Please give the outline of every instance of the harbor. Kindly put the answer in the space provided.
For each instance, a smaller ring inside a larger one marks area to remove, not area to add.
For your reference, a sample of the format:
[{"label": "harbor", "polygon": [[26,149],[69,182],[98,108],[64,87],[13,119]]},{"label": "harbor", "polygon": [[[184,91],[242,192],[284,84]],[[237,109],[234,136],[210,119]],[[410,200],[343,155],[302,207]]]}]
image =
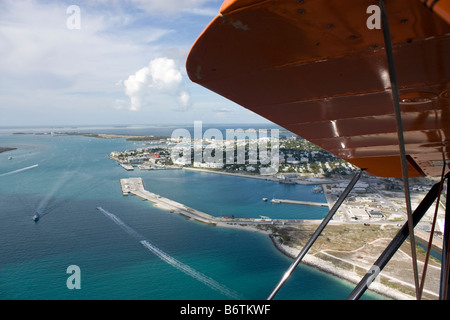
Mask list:
[{"label": "harbor", "polygon": [[[351,282],[357,283],[358,279],[357,273],[370,267],[370,263],[359,260],[359,254],[364,251],[376,258],[378,246],[389,240],[376,234],[379,230],[392,228],[393,223],[372,220],[370,224],[359,221],[343,221],[339,219],[332,219],[329,224],[326,238],[322,239],[304,259],[303,263]],[[292,258],[298,255],[300,249],[297,245],[293,246],[285,241],[286,237],[291,238],[299,237],[306,232],[313,232],[322,220],[274,219],[262,215],[258,218],[243,218],[217,217],[189,207],[183,204],[146,190],[142,178],[120,179],[123,196],[134,195],[151,202],[157,207],[185,217],[191,220],[213,226],[239,229],[261,233],[268,235],[277,249],[284,254]],[[372,290],[394,299],[409,299],[409,296],[387,286],[377,283],[372,286]],[[403,287],[410,288],[409,277],[403,274],[399,274],[393,270],[388,270],[382,277],[389,280],[401,282]],[[424,292],[431,297],[435,297],[435,293],[432,288],[437,276],[434,266],[429,271],[430,275],[428,287]],[[349,240],[346,245],[340,243],[339,250],[328,247],[329,243],[339,242],[342,237],[341,232],[345,232]],[[373,240],[361,242],[359,238],[368,233],[373,234]],[[355,247],[350,243],[357,243],[357,250],[351,249]],[[402,263],[401,260],[393,259],[398,263]],[[323,246],[324,240],[327,246]]]},{"label": "harbor", "polygon": [[[21,146],[13,155],[13,160],[7,161],[8,153],[2,153],[2,213],[5,219],[1,225],[2,249],[1,296],[6,299],[93,299],[135,299],[139,300],[228,299],[228,297],[166,263],[146,246],[139,242],[96,208],[100,207],[114,215],[158,248],[177,260],[235,290],[249,299],[264,299],[279,274],[284,271],[283,264],[287,261],[274,247],[268,237],[255,227],[234,225],[231,218],[233,202],[214,211],[200,206],[203,201],[201,197],[195,198],[203,190],[193,189],[192,179],[175,179],[186,176],[199,181],[197,185],[213,190],[213,198],[208,192],[208,199],[215,203],[228,196],[219,187],[229,180],[237,186],[229,192],[232,200],[236,191],[244,196],[252,183],[262,187],[268,183],[248,178],[237,184],[226,176],[183,173],[184,170],[156,170],[139,173],[139,169],[127,171],[106,156],[112,150],[130,149],[135,145],[122,139],[92,139],[82,136],[13,135],[4,137],[4,144]],[[131,177],[142,177],[144,189],[212,215],[231,216],[225,228],[195,221],[155,205],[134,195],[123,196],[120,179]],[[288,290],[283,294],[289,298],[307,299],[312,292],[336,299],[344,297],[346,285],[340,280],[328,281],[328,276],[313,270],[300,275],[300,279],[313,277],[322,286],[311,285],[301,291]],[[66,289],[65,267],[73,264],[80,265],[82,289],[77,291]],[[32,218],[40,202],[48,199],[47,208],[54,207],[54,211],[35,223]],[[262,261],[269,272],[252,277]],[[252,199],[256,205],[261,204],[262,195]],[[57,282],[62,279],[61,285],[47,285]],[[182,191],[186,189],[186,197],[180,197]],[[265,212],[260,212],[264,216],[275,217]],[[169,188],[160,188],[163,181]],[[29,270],[45,270],[36,273]],[[194,198],[191,203],[185,198]],[[253,289],[262,285],[263,289]],[[334,290],[342,287],[342,292]]]},{"label": "harbor", "polygon": [[128,178],[120,180],[123,195],[127,196],[131,194],[153,203],[159,208],[170,211],[170,212],[182,215],[192,220],[215,226],[226,227],[243,227],[254,230],[256,226],[267,225],[286,225],[290,224],[295,225],[308,223],[309,224],[317,224],[321,222],[317,220],[285,219],[271,219],[270,217],[262,216],[259,218],[241,218],[217,217],[186,206],[182,204],[149,191],[145,189],[142,178]]}]

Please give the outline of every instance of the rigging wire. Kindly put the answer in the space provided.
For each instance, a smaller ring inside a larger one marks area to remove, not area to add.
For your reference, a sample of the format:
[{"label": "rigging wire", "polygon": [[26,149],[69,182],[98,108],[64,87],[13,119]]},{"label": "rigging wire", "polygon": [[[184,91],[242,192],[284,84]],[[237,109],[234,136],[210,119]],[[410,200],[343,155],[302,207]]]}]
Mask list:
[{"label": "rigging wire", "polygon": [[448,291],[449,279],[450,265],[449,267],[450,261],[450,251],[449,240],[450,218],[449,199],[450,184],[447,179],[446,202],[445,225],[444,229],[444,233],[443,254],[441,264],[441,277],[440,300],[449,300]]},{"label": "rigging wire", "polygon": [[401,159],[401,164],[406,206],[407,211],[409,234],[410,239],[412,260],[414,275],[416,298],[419,299],[419,284],[418,269],[413,222],[412,218],[412,214],[408,173],[404,136],[403,135],[403,129],[399,99],[398,86],[392,47],[390,30],[384,0],[380,0],[379,5],[381,10],[384,41],[385,41],[385,49],[387,57],[391,86],[391,90],[395,112]]},{"label": "rigging wire", "polygon": [[439,207],[440,201],[440,197],[442,192],[445,175],[446,165],[445,159],[443,162],[443,167],[439,189],[433,220],[429,238],[426,256],[422,273],[422,276],[419,291],[419,300],[421,299],[423,292],[424,286],[427,270],[429,258],[430,255],[433,238],[436,223],[437,219],[437,215]]},{"label": "rigging wire", "polygon": [[353,189],[356,184],[365,170],[366,169],[361,169],[352,179],[344,191],[339,198],[335,203],[325,218],[324,218],[319,226],[298,255],[296,259],[290,266],[281,279],[277,284],[268,297],[267,300],[272,300],[284,284],[289,278],[294,270],[300,263],[309,250],[314,244],[318,237],[319,237],[335,214],[348,195]]}]

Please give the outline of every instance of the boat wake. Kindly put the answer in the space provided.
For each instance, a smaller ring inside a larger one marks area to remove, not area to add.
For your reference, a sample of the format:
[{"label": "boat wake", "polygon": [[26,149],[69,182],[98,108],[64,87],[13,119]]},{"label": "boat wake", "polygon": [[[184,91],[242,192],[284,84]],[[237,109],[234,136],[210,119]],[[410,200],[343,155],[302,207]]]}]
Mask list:
[{"label": "boat wake", "polygon": [[[55,184],[50,192],[48,192],[46,196],[40,202],[37,207],[36,212],[37,214],[38,212],[39,217],[38,219],[49,213],[55,209],[57,207],[61,205],[57,203],[54,203],[50,205],[52,201],[51,200],[58,190],[60,190],[65,183],[66,185],[67,181],[74,175],[73,171],[68,173],[64,173],[66,174],[60,178]],[[33,220],[38,221],[34,219],[33,217]]]},{"label": "boat wake", "polygon": [[212,278],[208,277],[201,273],[177,260],[158,248],[148,242],[148,241],[144,240],[140,241],[142,245],[161,259],[179,270],[199,281],[203,283],[213,289],[229,297],[229,298],[238,300],[240,299],[239,294],[224,286],[219,283]]},{"label": "boat wake", "polygon": [[1,174],[0,173],[0,177],[1,177],[17,173],[28,170],[34,168],[38,166],[38,164],[36,164],[34,165],[20,169],[5,173]]},{"label": "boat wake", "polygon": [[97,207],[97,209],[113,221],[120,227],[130,235],[139,241],[142,245],[159,258],[163,261],[206,285],[212,289],[221,293],[232,299],[236,299],[237,300],[242,299],[238,293],[222,285],[213,279],[201,273],[187,265],[179,261],[168,254],[154,245],[152,244],[136,231],[127,225],[115,215],[111,213],[100,207]]}]

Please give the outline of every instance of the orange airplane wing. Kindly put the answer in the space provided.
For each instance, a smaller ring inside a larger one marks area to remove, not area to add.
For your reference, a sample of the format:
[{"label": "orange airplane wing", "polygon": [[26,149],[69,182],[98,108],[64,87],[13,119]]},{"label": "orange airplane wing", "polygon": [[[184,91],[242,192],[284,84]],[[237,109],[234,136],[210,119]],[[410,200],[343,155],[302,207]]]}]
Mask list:
[{"label": "orange airplane wing", "polygon": [[[398,136],[382,29],[368,29],[367,22],[371,15],[367,10],[369,5],[376,5],[378,1],[344,0],[228,0],[223,3],[219,14],[199,37],[189,53],[186,66],[191,80],[235,102],[361,168],[377,176],[402,177]],[[439,15],[417,0],[391,0],[386,3],[397,74],[409,177],[441,175],[443,161],[450,159],[450,25],[443,17],[450,12],[449,0],[440,0]]]}]

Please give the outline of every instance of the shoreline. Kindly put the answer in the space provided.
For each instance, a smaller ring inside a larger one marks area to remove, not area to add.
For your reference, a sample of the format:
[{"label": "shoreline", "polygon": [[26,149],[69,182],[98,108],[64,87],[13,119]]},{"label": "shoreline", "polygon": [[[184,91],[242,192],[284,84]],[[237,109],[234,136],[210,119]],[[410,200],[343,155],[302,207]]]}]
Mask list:
[{"label": "shoreline", "polygon": [[[272,175],[266,175],[268,176],[257,174],[250,174],[246,173],[232,172],[221,170],[212,170],[199,168],[187,167],[182,167],[183,170],[193,171],[197,172],[201,172],[217,174],[234,176],[238,177],[255,179],[262,180],[278,182],[282,181],[282,180]],[[295,184],[306,185],[320,185],[332,183],[337,181],[335,179],[319,178],[310,177],[312,178],[304,177],[304,179],[297,179]]]},{"label": "shoreline", "polygon": [[[274,235],[273,230],[264,230],[258,227],[265,224],[253,224],[246,220],[227,221],[185,206],[170,199],[165,198],[144,189],[143,183],[141,178],[121,179],[122,191],[124,195],[132,194],[151,202],[157,207],[161,209],[184,216],[188,219],[212,226],[227,228],[231,228],[264,234],[268,236],[277,250],[286,256],[292,259],[296,259],[300,251],[298,248],[293,247],[282,244],[278,238]],[[353,272],[346,270],[340,268],[328,260],[321,259],[311,254],[307,254],[303,259],[302,263],[323,272],[353,284],[358,284],[362,277]],[[390,299],[401,300],[410,300],[414,298],[375,281],[368,290]],[[321,223],[315,220],[313,224]]]},{"label": "shoreline", "polygon": [[[340,279],[356,285],[361,281],[361,277],[349,271],[339,268],[329,261],[318,258],[315,256],[310,254],[306,254],[301,263],[309,266],[327,274],[334,276]],[[386,286],[376,281],[374,281],[368,290],[390,299],[399,300],[411,300],[415,298],[413,297],[402,293],[396,290]],[[301,250],[299,249],[284,245],[274,236],[270,233],[269,237],[276,248],[283,254],[292,259],[296,259]]]}]

